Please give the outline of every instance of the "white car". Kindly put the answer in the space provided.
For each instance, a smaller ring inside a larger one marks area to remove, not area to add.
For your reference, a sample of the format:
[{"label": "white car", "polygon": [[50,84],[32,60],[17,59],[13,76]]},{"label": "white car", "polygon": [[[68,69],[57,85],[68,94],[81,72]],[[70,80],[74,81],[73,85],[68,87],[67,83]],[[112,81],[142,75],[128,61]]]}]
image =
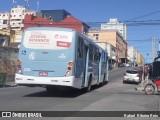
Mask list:
[{"label": "white car", "polygon": [[138,84],[141,83],[142,79],[142,72],[138,70],[127,70],[125,74],[124,75],[123,79],[123,83],[129,82],[133,82]]},{"label": "white car", "polygon": [[128,63],[124,66],[129,67],[130,65]]}]

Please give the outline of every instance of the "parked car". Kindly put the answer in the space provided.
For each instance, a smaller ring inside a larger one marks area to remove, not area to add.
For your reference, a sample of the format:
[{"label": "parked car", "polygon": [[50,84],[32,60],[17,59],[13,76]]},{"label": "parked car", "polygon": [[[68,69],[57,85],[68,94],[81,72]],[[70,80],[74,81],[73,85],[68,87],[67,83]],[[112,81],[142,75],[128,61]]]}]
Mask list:
[{"label": "parked car", "polygon": [[128,62],[127,64],[124,65],[127,67],[129,67],[130,66]]},{"label": "parked car", "polygon": [[123,63],[121,63],[119,67],[125,67],[125,64]]},{"label": "parked car", "polygon": [[142,78],[142,72],[138,70],[127,70],[124,75],[123,79],[123,83],[130,82],[139,84],[140,82],[141,84]]}]

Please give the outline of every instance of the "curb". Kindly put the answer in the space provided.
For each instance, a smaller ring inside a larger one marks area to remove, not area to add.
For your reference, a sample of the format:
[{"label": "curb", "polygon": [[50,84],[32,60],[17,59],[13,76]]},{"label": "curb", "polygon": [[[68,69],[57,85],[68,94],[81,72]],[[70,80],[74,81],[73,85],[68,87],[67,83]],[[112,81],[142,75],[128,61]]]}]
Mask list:
[{"label": "curb", "polygon": [[136,87],[135,90],[142,91],[144,91],[144,87]]},{"label": "curb", "polygon": [[16,83],[12,82],[7,82],[7,83],[1,86],[1,88],[10,87],[17,87],[18,85]]}]

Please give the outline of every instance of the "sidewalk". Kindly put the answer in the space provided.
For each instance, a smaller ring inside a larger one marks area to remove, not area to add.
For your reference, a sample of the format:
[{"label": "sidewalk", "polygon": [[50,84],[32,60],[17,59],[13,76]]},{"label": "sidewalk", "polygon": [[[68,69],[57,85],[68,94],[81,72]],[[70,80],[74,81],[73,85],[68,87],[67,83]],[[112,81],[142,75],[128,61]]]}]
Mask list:
[{"label": "sidewalk", "polygon": [[110,69],[109,72],[114,71],[120,69],[117,67],[113,67],[111,71]]},{"label": "sidewalk", "polygon": [[135,90],[144,91],[144,88],[147,83],[149,83],[149,82],[148,75],[144,81],[143,79],[139,86],[135,88]]},{"label": "sidewalk", "polygon": [[0,86],[1,88],[6,87],[14,87],[18,85],[15,83],[15,79],[14,75],[8,75],[8,76],[5,74],[3,74],[3,77],[1,74],[0,79],[0,84],[1,82]]}]

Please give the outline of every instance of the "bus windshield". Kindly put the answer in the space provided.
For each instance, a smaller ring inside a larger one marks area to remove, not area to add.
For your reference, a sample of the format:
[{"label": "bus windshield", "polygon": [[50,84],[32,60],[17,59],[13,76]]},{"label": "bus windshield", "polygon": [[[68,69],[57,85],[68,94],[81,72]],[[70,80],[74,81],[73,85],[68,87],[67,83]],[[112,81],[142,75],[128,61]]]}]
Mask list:
[{"label": "bus windshield", "polygon": [[57,50],[68,49],[71,45],[73,33],[72,32],[64,31],[57,31],[41,30],[33,30],[29,31],[26,31],[24,34],[24,38],[23,43],[24,47],[34,49],[42,49]]}]

